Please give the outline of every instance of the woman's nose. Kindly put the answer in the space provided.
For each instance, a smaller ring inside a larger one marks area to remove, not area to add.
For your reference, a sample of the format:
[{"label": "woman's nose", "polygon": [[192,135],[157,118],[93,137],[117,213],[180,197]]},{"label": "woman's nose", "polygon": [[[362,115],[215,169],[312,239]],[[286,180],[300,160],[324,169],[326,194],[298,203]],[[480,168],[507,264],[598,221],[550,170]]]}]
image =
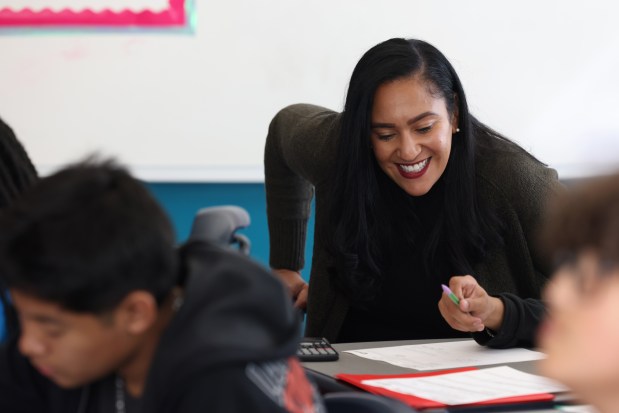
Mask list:
[{"label": "woman's nose", "polygon": [[421,146],[420,144],[411,133],[406,133],[401,135],[401,138],[399,144],[399,155],[402,160],[409,161],[413,161],[421,151]]}]

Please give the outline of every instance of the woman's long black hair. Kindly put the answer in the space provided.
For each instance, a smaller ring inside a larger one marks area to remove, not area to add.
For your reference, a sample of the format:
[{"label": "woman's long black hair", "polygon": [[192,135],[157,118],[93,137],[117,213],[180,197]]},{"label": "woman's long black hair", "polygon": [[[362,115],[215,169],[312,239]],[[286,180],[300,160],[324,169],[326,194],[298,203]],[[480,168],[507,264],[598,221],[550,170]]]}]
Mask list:
[{"label": "woman's long black hair", "polygon": [[[0,119],[0,211],[9,205],[25,190],[31,186],[37,179],[37,173],[35,168],[22,145],[17,139],[13,131],[5,122]],[[7,326],[9,333],[13,335],[17,333],[17,321],[13,307],[9,305],[6,294],[6,290],[3,286],[2,279],[2,274],[0,274],[0,303],[3,307]]]},{"label": "woman's long black hair", "polygon": [[[445,100],[449,115],[457,114],[459,131],[453,138],[451,152],[447,167],[441,178],[444,192],[441,209],[423,251],[423,265],[427,270],[438,260],[446,260],[458,274],[471,274],[474,262],[481,257],[490,242],[500,242],[498,221],[492,212],[477,202],[475,183],[475,153],[476,137],[483,134],[502,137],[476,120],[469,113],[464,91],[454,68],[440,51],[422,40],[391,39],[375,46],[364,54],[353,71],[341,120],[340,140],[338,146],[333,208],[330,215],[334,236],[329,246],[335,258],[334,273],[336,284],[352,300],[363,301],[374,297],[381,280],[385,265],[384,250],[388,217],[395,212],[384,198],[385,179],[370,146],[371,114],[375,92],[379,86],[387,82],[412,76],[418,76],[425,81],[432,94]],[[401,200],[397,205],[410,205],[415,200],[401,189],[396,196]],[[439,239],[444,241],[441,257],[436,255]],[[412,226],[403,224],[402,231],[411,230]],[[401,234],[405,238],[412,238],[412,234]]]}]

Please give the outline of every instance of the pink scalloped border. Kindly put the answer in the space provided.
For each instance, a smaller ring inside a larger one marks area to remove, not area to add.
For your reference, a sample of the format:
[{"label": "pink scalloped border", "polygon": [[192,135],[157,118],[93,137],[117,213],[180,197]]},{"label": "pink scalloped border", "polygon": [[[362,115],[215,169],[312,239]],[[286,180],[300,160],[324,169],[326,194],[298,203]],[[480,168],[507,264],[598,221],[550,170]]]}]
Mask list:
[{"label": "pink scalloped border", "polygon": [[17,12],[7,8],[0,10],[0,27],[16,27],[85,26],[112,27],[133,26],[150,27],[173,26],[184,26],[186,22],[185,0],[169,0],[169,8],[161,12],[142,11],[137,13],[128,10],[120,12],[106,10],[99,12],[95,12],[88,10],[81,12],[76,12],[69,10],[57,12],[47,9],[35,12],[27,9]]}]

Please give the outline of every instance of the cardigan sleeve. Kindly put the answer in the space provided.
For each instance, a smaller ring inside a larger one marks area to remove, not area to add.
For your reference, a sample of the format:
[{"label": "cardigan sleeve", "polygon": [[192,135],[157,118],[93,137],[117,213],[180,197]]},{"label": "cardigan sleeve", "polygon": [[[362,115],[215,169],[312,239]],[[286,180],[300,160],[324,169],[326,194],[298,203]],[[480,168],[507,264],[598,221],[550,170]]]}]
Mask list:
[{"label": "cardigan sleeve", "polygon": [[[475,333],[472,335],[478,343],[497,348],[505,348],[517,346],[534,347],[537,329],[546,311],[544,303],[540,300],[541,292],[550,275],[551,269],[551,261],[540,246],[538,240],[538,233],[542,224],[548,201],[564,189],[554,169],[548,167],[514,144],[504,144],[502,150],[492,150],[494,161],[485,165],[492,165],[492,169],[487,169],[483,172],[495,195],[494,201],[501,206],[503,216],[507,222],[506,247],[511,251],[512,261],[513,284],[516,288],[516,294],[506,291],[493,294],[502,300],[505,308],[503,323],[499,331]],[[486,151],[485,156],[491,155]]]},{"label": "cardigan sleeve", "polygon": [[551,270],[551,258],[547,256],[540,247],[538,240],[539,230],[544,218],[548,201],[566,189],[559,181],[556,170],[547,166],[532,156],[522,148],[513,143],[494,139],[489,142],[484,140],[479,149],[478,158],[492,158],[477,162],[477,166],[481,169],[478,173],[484,182],[487,193],[483,195],[490,203],[502,205],[503,213],[509,214],[506,218],[511,221],[509,230],[516,230],[524,235],[524,239],[534,268],[546,279]]},{"label": "cardigan sleeve", "polygon": [[315,186],[324,180],[329,179],[334,162],[339,120],[339,113],[317,106],[305,104],[297,104],[282,109],[271,122],[266,141],[264,159],[268,225],[270,238],[270,264],[272,268],[282,268],[298,270],[304,267],[304,252],[308,220]]},{"label": "cardigan sleeve", "polygon": [[501,348],[524,347],[530,348],[535,346],[535,339],[537,328],[545,313],[545,306],[540,300],[530,298],[524,299],[509,293],[499,294],[499,298],[503,301],[505,308],[503,323],[499,332],[490,332],[487,329],[481,332],[472,334],[474,339],[480,344],[495,348]]}]

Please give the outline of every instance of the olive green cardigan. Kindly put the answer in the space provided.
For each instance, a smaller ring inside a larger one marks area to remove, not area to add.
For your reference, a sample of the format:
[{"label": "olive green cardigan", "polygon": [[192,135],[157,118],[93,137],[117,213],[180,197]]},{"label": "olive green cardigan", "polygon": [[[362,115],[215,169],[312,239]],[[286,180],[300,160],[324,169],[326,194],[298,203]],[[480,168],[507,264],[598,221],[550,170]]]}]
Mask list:
[{"label": "olive green cardigan", "polygon": [[[327,272],[333,259],[325,248],[325,242],[331,235],[328,219],[332,201],[329,195],[332,188],[339,127],[340,114],[319,106],[299,104],[282,109],[270,123],[265,150],[265,175],[268,221],[270,236],[270,267],[300,270],[304,265],[304,249],[311,201],[315,191],[315,235],[309,286],[306,332],[306,336],[321,336],[336,341],[349,307],[347,298],[336,290]],[[502,246],[491,250],[475,268],[473,275],[488,293],[500,297],[506,305],[502,330],[494,337],[474,336],[479,342],[498,347],[521,345],[531,345],[537,324],[545,309],[539,301],[541,289],[546,281],[549,268],[548,261],[534,248],[535,236],[547,198],[561,188],[556,172],[542,164],[517,145],[502,140],[485,138],[483,145],[478,145],[476,156],[476,188],[480,200],[493,208],[505,227]]]}]

